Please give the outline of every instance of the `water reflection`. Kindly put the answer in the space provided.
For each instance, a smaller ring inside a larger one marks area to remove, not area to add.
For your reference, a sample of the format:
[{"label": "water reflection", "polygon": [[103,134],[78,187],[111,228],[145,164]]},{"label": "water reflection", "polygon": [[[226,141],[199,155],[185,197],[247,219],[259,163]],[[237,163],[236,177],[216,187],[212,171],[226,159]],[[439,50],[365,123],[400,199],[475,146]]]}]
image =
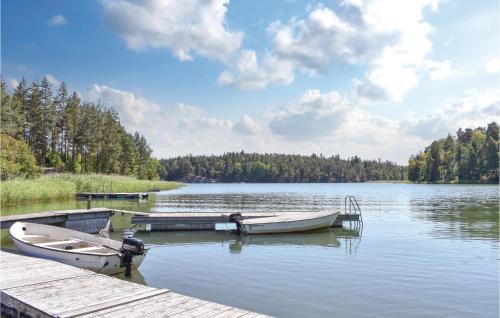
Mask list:
[{"label": "water reflection", "polygon": [[497,196],[493,198],[487,196],[480,198],[471,198],[470,195],[463,194],[463,196],[457,195],[452,196],[448,195],[433,196],[424,198],[421,197],[409,200],[413,218],[429,221],[432,225],[430,235],[437,237],[450,237],[460,239],[474,239],[499,240],[499,205]]},{"label": "water reflection", "polygon": [[316,211],[328,209],[329,210],[340,207],[344,197],[338,197],[327,194],[297,193],[282,192],[274,193],[259,192],[257,193],[215,193],[205,194],[201,193],[191,194],[168,194],[158,197],[158,200],[153,211],[158,212],[174,212],[179,211],[202,212],[210,212],[214,211],[221,212],[269,212]]},{"label": "water reflection", "polygon": [[[1,207],[1,216],[24,214],[47,211],[68,210],[75,209],[87,209],[87,201],[83,200],[67,200],[67,201],[36,203],[5,207]],[[151,211],[151,209],[156,203],[155,195],[151,195],[151,199],[145,200],[91,200],[91,208],[105,207],[115,209],[147,212]]]},{"label": "water reflection", "polygon": [[235,213],[240,212],[271,212],[335,210],[343,208],[344,194],[353,193],[361,200],[363,214],[368,216],[368,221],[404,218],[408,215],[412,218],[429,222],[428,233],[431,237],[450,237],[460,239],[492,239],[498,241],[499,235],[499,213],[498,190],[497,186],[465,185],[418,185],[396,184],[373,184],[353,185],[349,184],[329,185],[285,185],[281,184],[241,185],[193,185],[177,190],[160,194],[152,210],[156,212],[174,212],[178,211]]},{"label": "water reflection", "polygon": [[[333,228],[309,232],[282,234],[252,235],[240,235],[232,233],[219,231],[219,232],[208,231],[190,232],[186,231],[172,232],[137,232],[135,237],[142,239],[144,242],[153,248],[172,245],[179,245],[184,246],[191,245],[214,244],[214,243],[228,245],[230,253],[242,253],[247,248],[266,245],[271,246],[285,246],[289,245],[306,247],[310,246],[327,247],[337,247],[345,246],[346,252],[350,254],[354,253],[357,249],[361,240],[362,233],[360,229],[351,229]],[[118,239],[120,234],[116,232],[112,234],[112,238]]]}]

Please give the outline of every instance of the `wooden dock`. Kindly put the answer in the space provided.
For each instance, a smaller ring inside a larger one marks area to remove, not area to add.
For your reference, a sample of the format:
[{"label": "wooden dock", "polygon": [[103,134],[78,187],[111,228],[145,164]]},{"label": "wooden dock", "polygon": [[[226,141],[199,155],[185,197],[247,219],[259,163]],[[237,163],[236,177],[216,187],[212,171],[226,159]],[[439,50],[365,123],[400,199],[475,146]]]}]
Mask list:
[{"label": "wooden dock", "polygon": [[91,199],[125,199],[129,200],[146,199],[149,197],[149,193],[100,193],[82,192],[76,194],[77,199],[83,200],[87,200],[90,196]]},{"label": "wooden dock", "polygon": [[113,210],[106,208],[95,208],[91,209],[80,209],[74,210],[52,211],[42,212],[27,214],[8,216],[0,216],[0,222],[1,228],[9,228],[14,223],[18,221],[24,221],[28,222],[53,225],[88,233],[98,233],[101,229],[105,227],[109,219],[114,214]]},{"label": "wooden dock", "polygon": [[208,317],[219,318],[228,317],[253,318],[268,317],[256,313],[175,293],[165,289],[160,289],[137,284],[53,261],[36,258],[0,251],[0,271],[1,309],[2,317],[35,317],[39,318],[52,317],[165,317],[190,317],[194,318]]},{"label": "wooden dock", "polygon": [[[132,224],[145,224],[150,225],[150,231],[181,231],[196,230],[200,231],[205,230],[215,230],[217,223],[225,223],[229,222],[229,217],[230,213],[198,212],[169,212],[167,213],[154,213],[135,215],[132,216]],[[299,218],[315,212],[244,212],[241,214],[243,219],[247,219],[267,217],[272,217],[285,215]],[[337,227],[341,227],[345,221],[355,222],[360,220],[358,214],[344,214],[339,215],[333,226]]]},{"label": "wooden dock", "polygon": [[[229,222],[229,213],[203,212],[180,212],[158,213],[150,213],[119,210],[115,210],[107,208],[94,208],[90,209],[84,209],[42,212],[27,214],[0,217],[0,224],[1,228],[9,228],[14,222],[21,221],[59,226],[87,233],[97,233],[106,226],[111,217],[115,213],[132,214],[132,224],[143,224],[150,225],[150,231],[190,231],[215,230],[216,224]],[[242,212],[242,218],[246,219],[285,215],[300,217],[312,212]],[[334,226],[337,227],[342,227],[343,223],[347,221],[356,222],[360,220],[359,215],[342,213],[338,216]]]}]

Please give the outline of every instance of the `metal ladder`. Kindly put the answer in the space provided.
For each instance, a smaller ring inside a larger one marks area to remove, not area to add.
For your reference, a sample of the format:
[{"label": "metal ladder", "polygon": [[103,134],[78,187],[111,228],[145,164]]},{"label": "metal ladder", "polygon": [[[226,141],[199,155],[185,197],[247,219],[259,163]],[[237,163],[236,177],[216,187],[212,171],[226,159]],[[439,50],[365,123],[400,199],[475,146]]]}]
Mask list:
[{"label": "metal ladder", "polygon": [[359,215],[359,221],[361,225],[363,223],[361,209],[356,199],[353,195],[346,195],[344,201],[344,211],[346,214],[353,215]]}]

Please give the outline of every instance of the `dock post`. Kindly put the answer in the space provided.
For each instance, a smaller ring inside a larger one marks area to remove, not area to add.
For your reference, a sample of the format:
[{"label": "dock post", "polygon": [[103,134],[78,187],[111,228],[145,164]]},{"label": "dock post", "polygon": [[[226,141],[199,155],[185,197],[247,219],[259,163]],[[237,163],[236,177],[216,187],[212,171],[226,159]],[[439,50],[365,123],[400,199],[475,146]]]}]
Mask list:
[{"label": "dock post", "polygon": [[92,197],[93,196],[89,195],[87,201],[87,210],[90,210],[91,208],[91,201]]}]

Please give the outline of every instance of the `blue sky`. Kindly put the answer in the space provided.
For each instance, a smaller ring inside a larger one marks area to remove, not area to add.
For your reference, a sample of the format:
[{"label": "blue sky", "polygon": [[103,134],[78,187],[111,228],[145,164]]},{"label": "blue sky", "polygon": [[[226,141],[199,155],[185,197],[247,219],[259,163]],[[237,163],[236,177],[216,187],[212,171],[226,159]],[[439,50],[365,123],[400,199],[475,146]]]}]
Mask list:
[{"label": "blue sky", "polygon": [[2,76],[12,88],[22,75],[31,80],[48,76],[56,87],[62,79],[85,100],[102,101],[118,110],[127,129],[143,131],[159,157],[191,153],[211,154],[238,150],[268,152],[340,154],[345,157],[357,154],[365,158],[380,158],[402,162],[433,140],[461,127],[474,127],[498,119],[500,58],[499,39],[499,6],[496,0],[478,2],[424,0],[414,1],[372,0],[318,1],[137,0],[41,1],[15,0],[2,2]]}]

